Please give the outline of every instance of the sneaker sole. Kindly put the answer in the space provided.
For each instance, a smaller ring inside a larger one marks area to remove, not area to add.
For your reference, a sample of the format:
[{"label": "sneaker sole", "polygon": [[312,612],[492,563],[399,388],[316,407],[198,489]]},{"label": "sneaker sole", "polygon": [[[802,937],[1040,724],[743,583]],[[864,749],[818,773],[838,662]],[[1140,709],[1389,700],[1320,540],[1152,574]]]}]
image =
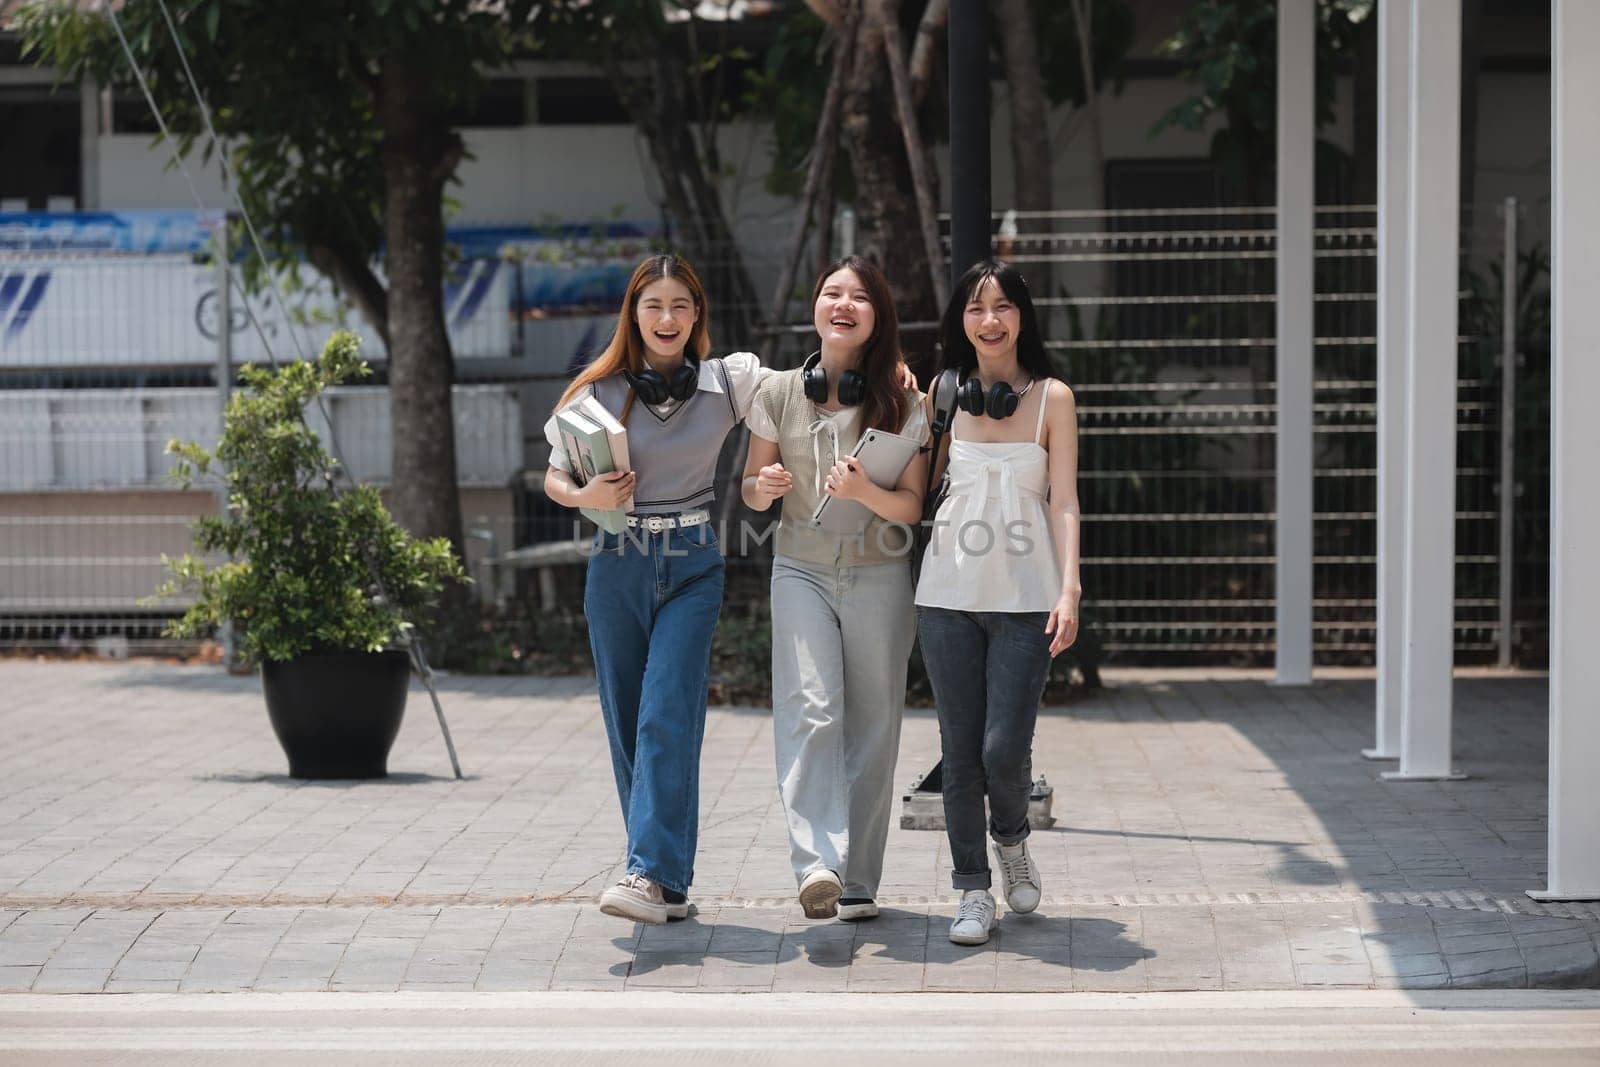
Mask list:
[{"label": "sneaker sole", "polygon": [[1021,907],[1014,905],[1008,897],[1007,900],[1008,909],[1015,914],[1027,914],[1035,911],[1039,905],[1039,901],[1035,901],[1030,905],[1026,907]]},{"label": "sneaker sole", "polygon": [[879,914],[878,906],[874,903],[847,905],[841,904],[837,906],[837,918],[842,921],[855,922],[876,918]]},{"label": "sneaker sole", "polygon": [[825,879],[820,879],[801,888],[799,899],[806,917],[814,919],[833,918],[838,912],[838,901],[842,894],[842,887],[836,882]]},{"label": "sneaker sole", "polygon": [[953,933],[949,934],[949,940],[953,943],[961,945],[979,945],[986,944],[991,936],[991,932],[987,931],[981,935],[968,935],[964,934],[960,935]]},{"label": "sneaker sole", "polygon": [[679,904],[667,904],[667,921],[675,921],[686,920],[694,909],[691,903],[686,902]]},{"label": "sneaker sole", "polygon": [[603,914],[651,925],[661,925],[667,922],[670,912],[670,905],[652,905],[625,897],[608,893],[602,895],[599,907]]}]

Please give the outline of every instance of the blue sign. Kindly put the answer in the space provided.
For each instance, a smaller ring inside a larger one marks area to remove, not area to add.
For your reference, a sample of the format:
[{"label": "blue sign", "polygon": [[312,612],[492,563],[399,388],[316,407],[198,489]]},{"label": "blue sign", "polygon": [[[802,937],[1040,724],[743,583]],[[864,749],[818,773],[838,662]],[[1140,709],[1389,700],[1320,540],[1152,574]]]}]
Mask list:
[{"label": "blue sign", "polygon": [[[490,261],[491,269],[450,272],[448,300],[463,299],[456,316],[468,319],[494,279],[494,260],[516,265],[512,306],[523,311],[566,312],[616,306],[637,263],[652,251],[657,227],[623,222],[451,227],[446,236],[464,261]],[[70,213],[0,213],[0,252],[140,255],[195,254],[207,248],[213,216],[194,211],[129,211]],[[19,293],[0,290],[0,322],[11,304],[19,302]],[[21,294],[20,305],[29,305],[28,294]],[[246,249],[238,248],[235,255],[242,259]],[[27,314],[16,310],[25,326]]]}]

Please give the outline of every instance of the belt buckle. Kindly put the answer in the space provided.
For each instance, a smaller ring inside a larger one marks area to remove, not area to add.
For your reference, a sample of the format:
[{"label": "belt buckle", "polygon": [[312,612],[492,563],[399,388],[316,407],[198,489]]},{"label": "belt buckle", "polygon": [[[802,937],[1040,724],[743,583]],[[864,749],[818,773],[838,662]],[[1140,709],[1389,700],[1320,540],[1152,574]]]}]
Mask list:
[{"label": "belt buckle", "polygon": [[658,533],[670,528],[668,521],[665,517],[659,516],[647,516],[644,521],[646,529],[650,532],[654,533]]}]

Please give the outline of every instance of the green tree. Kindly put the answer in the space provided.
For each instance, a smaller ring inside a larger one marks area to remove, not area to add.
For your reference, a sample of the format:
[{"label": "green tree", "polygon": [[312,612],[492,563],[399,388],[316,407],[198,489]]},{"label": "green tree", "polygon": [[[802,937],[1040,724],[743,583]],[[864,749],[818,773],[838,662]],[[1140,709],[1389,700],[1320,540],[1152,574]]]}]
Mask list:
[{"label": "green tree", "polygon": [[[1160,52],[1183,63],[1184,76],[1196,84],[1197,93],[1168,110],[1155,124],[1152,134],[1171,126],[1201,130],[1213,115],[1220,114],[1224,121],[1211,140],[1211,156],[1222,168],[1225,181],[1250,205],[1265,203],[1275,165],[1275,126],[1277,70],[1277,5],[1275,0],[1197,0],[1186,12],[1179,30],[1160,44]],[[1337,78],[1345,58],[1356,49],[1358,26],[1371,15],[1376,0],[1317,0],[1315,116],[1318,129],[1332,121]],[[1331,149],[1319,144],[1319,153],[1325,161]]]},{"label": "green tree", "polygon": [[[451,402],[453,359],[442,306],[445,259],[444,194],[466,152],[455,119],[472,102],[489,70],[526,43],[523,28],[533,0],[370,0],[352,5],[306,0],[170,0],[177,41],[170,32],[161,6],[148,0],[126,0],[118,16],[163,118],[184,154],[210,151],[201,110],[185,78],[186,58],[227,151],[243,205],[262,225],[276,255],[294,257],[301,251],[360,311],[387,346],[394,436],[392,504],[398,520],[419,538],[446,537],[459,551],[462,541]],[[26,51],[75,81],[90,76],[123,92],[138,91],[134,73],[105,12],[66,0],[31,0],[18,14]],[[374,270],[382,249],[384,279]]]},{"label": "green tree", "polygon": [[673,243],[690,257],[713,299],[717,336],[748,344],[757,304],[754,287],[732,232],[719,183],[732,172],[719,143],[719,128],[739,101],[729,69],[748,54],[729,39],[728,21],[707,24],[695,16],[696,0],[546,0],[533,6],[529,27],[539,37],[541,54],[550,58],[581,61],[603,72],[643,141],[659,181],[665,208],[674,225]]}]

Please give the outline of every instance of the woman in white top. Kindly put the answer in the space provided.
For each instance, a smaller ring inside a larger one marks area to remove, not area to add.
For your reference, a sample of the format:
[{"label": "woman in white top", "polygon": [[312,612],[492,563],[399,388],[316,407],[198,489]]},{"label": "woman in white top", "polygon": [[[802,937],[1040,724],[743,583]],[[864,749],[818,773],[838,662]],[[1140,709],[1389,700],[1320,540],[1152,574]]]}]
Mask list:
[{"label": "woman in white top", "polygon": [[1015,912],[1030,912],[1039,904],[1042,879],[1027,850],[1032,741],[1037,711],[1052,659],[1077,638],[1080,596],[1076,418],[1073,394],[1048,357],[1025,281],[1014,268],[996,259],[976,263],[959,281],[941,324],[942,371],[956,372],[957,406],[945,457],[948,492],[936,515],[915,596],[923,655],[938,707],[943,759],[943,795],[955,888],[964,891],[949,939],[963,945],[987,941],[997,915],[985,845],[985,805],[1008,905]]},{"label": "woman in white top", "polygon": [[[874,485],[852,453],[862,435],[876,431],[924,442],[928,425],[918,391],[900,377],[898,326],[891,289],[878,267],[854,255],[827,266],[815,283],[811,305],[821,348],[800,368],[771,375],[760,387],[748,420],[751,436],[743,486],[743,499],[754,510],[767,511],[778,498],[784,500],[772,573],[772,663],[775,757],[800,902],[807,917],[860,920],[874,917],[893,798],[893,779],[905,696],[907,665],[915,633],[909,560],[910,526],[920,518],[927,459],[916,451],[894,486]],[[819,529],[808,520],[827,498],[850,523]]]}]

